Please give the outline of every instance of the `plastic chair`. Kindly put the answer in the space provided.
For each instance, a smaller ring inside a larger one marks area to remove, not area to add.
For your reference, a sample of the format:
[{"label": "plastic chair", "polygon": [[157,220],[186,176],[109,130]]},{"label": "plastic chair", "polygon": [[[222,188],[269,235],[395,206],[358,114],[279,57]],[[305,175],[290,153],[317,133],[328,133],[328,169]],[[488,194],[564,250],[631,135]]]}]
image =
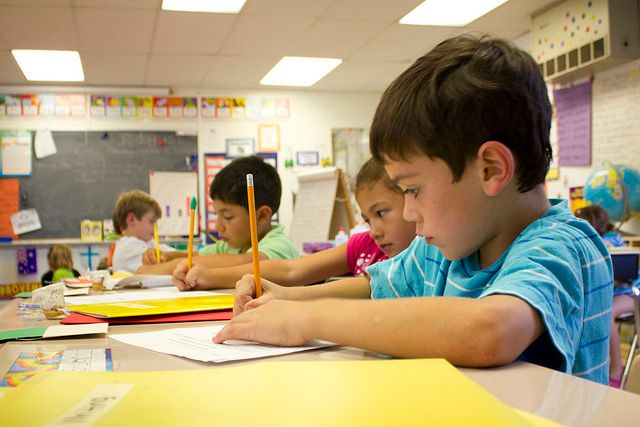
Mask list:
[{"label": "plastic chair", "polygon": [[[640,363],[638,360],[640,356],[634,359],[634,354],[638,348],[639,342],[638,344],[640,329],[640,289],[635,285],[631,285],[632,293],[632,297],[634,301],[634,333],[632,341],[621,379],[620,388],[627,390],[627,382],[632,365]],[[638,384],[634,384],[632,388],[636,386]]]}]

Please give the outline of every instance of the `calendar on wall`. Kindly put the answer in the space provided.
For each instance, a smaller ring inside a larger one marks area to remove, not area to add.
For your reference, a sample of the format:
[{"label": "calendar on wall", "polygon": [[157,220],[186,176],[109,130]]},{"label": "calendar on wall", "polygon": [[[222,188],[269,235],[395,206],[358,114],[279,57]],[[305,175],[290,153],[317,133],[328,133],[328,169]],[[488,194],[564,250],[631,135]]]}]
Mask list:
[{"label": "calendar on wall", "polygon": [[158,222],[158,231],[160,236],[180,236],[189,234],[190,218],[190,202],[192,197],[197,197],[198,193],[197,186],[197,172],[169,172],[151,171],[149,175],[149,184],[150,194],[159,204],[162,212],[162,216]]}]

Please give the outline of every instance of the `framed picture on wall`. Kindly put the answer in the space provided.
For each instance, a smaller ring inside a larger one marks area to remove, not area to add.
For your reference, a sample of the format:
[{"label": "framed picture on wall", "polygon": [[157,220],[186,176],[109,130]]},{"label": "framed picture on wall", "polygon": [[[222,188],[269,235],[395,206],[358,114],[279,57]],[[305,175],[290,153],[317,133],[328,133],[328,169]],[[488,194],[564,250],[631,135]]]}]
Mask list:
[{"label": "framed picture on wall", "polygon": [[251,155],[255,153],[255,140],[252,138],[230,138],[225,140],[226,144],[226,153],[227,157],[231,158],[235,158],[240,157]]},{"label": "framed picture on wall", "polygon": [[279,125],[275,124],[262,124],[258,126],[258,150],[261,152],[278,152],[280,148],[280,130]]},{"label": "framed picture on wall", "polygon": [[319,151],[297,151],[296,154],[296,161],[297,165],[304,166],[314,166],[319,165]]}]

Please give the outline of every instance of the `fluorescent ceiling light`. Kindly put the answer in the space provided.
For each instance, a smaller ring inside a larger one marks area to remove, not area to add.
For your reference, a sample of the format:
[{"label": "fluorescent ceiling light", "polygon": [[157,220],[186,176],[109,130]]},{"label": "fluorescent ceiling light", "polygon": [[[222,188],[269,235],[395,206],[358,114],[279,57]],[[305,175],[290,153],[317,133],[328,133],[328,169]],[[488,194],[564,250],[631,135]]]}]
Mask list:
[{"label": "fluorescent ceiling light", "polygon": [[264,85],[291,86],[311,86],[329,73],[341,63],[343,59],[331,58],[297,57],[287,57],[282,58],[262,79],[259,84]]},{"label": "fluorescent ceiling light", "polygon": [[163,10],[175,11],[194,12],[219,13],[227,13],[231,14],[240,12],[246,1],[247,0],[163,0],[162,7]]},{"label": "fluorescent ceiling light", "polygon": [[472,22],[508,1],[509,0],[426,0],[402,18],[399,22],[400,24],[419,25],[446,26],[453,26],[462,27]]},{"label": "fluorescent ceiling light", "polygon": [[77,51],[36,50],[29,50],[13,49],[12,53],[27,80],[34,81],[84,81],[84,76],[80,57]]}]

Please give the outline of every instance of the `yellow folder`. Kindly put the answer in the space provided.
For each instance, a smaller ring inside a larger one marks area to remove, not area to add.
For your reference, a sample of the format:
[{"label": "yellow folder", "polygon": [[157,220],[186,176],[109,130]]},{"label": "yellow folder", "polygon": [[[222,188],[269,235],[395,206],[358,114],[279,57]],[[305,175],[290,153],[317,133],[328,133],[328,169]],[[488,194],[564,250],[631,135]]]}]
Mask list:
[{"label": "yellow folder", "polygon": [[233,295],[218,295],[191,297],[150,300],[138,300],[118,302],[113,302],[89,304],[69,305],[65,307],[66,310],[90,315],[95,317],[106,318],[153,315],[162,314],[183,313],[216,310],[223,310],[233,308]]},{"label": "yellow folder", "polygon": [[398,426],[535,426],[535,418],[525,419],[442,359],[414,359],[408,360],[282,362],[276,361],[213,369],[149,372],[58,372],[44,373],[28,381],[0,401],[0,412],[5,425],[62,425],[63,421],[79,421],[96,426],[136,425],[171,426],[179,425],[262,426]]}]

